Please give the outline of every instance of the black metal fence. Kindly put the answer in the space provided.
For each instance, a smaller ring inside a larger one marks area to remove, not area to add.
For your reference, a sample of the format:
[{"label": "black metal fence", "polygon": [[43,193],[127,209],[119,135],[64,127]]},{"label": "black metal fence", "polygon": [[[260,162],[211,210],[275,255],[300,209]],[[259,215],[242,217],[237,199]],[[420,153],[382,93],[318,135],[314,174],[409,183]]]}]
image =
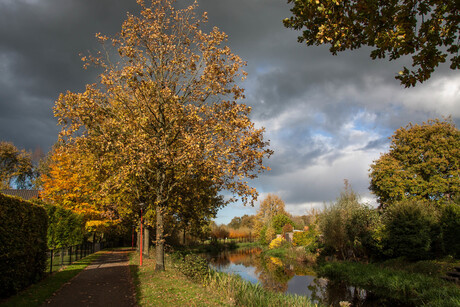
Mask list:
[{"label": "black metal fence", "polygon": [[63,266],[72,264],[72,263],[100,250],[104,249],[104,243],[86,243],[84,244],[76,245],[68,247],[54,249],[48,250],[47,266],[47,270],[51,273],[58,270]]}]

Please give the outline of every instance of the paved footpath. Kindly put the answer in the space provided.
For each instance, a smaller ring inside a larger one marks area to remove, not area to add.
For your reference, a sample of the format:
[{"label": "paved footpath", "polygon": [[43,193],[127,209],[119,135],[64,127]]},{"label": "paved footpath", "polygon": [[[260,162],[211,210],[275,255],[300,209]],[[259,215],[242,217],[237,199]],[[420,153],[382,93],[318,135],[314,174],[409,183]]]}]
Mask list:
[{"label": "paved footpath", "polygon": [[115,251],[110,251],[103,255],[63,286],[48,300],[41,307],[62,307],[99,306],[124,307],[137,306],[135,298],[135,292],[130,273],[128,262],[128,256],[129,250],[119,250]]}]

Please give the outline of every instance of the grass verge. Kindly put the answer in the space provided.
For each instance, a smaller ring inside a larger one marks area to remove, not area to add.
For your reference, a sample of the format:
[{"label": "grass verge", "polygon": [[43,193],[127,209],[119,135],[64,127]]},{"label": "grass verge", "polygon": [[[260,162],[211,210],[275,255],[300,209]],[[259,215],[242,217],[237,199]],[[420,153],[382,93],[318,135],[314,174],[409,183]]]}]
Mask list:
[{"label": "grass verge", "polygon": [[166,272],[158,272],[154,271],[155,263],[153,259],[146,259],[143,266],[139,267],[138,254],[133,253],[130,257],[130,266],[136,288],[138,306],[178,306],[182,305],[191,306],[299,306],[307,307],[316,306],[307,297],[287,295],[266,290],[259,284],[253,284],[236,275],[231,275],[213,271],[203,267],[205,261],[199,256],[190,253],[181,260],[176,256],[166,255]]},{"label": "grass verge", "polygon": [[167,253],[166,258],[166,271],[162,272],[155,271],[155,261],[152,259],[144,259],[142,268],[139,265],[139,255],[133,252],[130,256],[130,267],[136,289],[136,296],[139,306],[228,306],[232,306],[232,301],[220,293],[217,293],[206,287],[201,283],[194,282],[188,279],[184,276],[172,266],[171,259]]},{"label": "grass verge", "polygon": [[460,306],[460,288],[450,283],[441,280],[438,276],[434,277],[418,273],[412,273],[388,268],[384,268],[377,265],[345,262],[332,262],[321,265],[318,270],[318,275],[327,277],[332,280],[339,280],[351,285],[370,291],[381,297],[389,297],[414,306]]},{"label": "grass verge", "polygon": [[0,306],[5,307],[30,307],[41,306],[45,301],[47,299],[63,285],[75,276],[95,260],[105,253],[105,251],[101,251],[90,255],[70,265],[63,268],[63,269],[48,276],[38,283],[31,286],[8,299],[0,303]]}]

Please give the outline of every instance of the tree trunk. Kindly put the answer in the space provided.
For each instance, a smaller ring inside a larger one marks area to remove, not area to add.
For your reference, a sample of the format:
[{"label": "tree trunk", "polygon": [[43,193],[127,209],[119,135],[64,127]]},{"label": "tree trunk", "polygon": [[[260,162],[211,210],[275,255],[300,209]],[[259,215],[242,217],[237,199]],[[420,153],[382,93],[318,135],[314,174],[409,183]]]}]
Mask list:
[{"label": "tree trunk", "polygon": [[183,234],[183,244],[185,247],[186,241],[186,228],[184,225]]},{"label": "tree trunk", "polygon": [[164,261],[164,230],[163,213],[160,206],[158,205],[157,204],[156,211],[156,260],[155,271],[163,271],[165,270]]}]

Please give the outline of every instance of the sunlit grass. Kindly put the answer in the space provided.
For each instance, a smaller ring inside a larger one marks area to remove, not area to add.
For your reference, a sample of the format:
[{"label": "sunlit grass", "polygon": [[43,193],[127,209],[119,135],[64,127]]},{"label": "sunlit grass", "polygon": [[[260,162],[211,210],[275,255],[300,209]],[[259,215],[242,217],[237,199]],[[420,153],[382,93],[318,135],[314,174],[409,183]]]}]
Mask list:
[{"label": "sunlit grass", "polygon": [[166,257],[166,271],[157,273],[154,269],[155,265],[155,261],[151,259],[143,259],[143,267],[139,267],[139,263],[138,254],[133,253],[130,257],[130,267],[132,271],[136,287],[137,301],[140,306],[232,306],[231,301],[225,296],[212,290],[199,283],[196,283],[188,279],[172,267],[169,256]]},{"label": "sunlit grass", "polygon": [[167,254],[166,261],[167,266],[165,272],[155,272],[154,268],[155,262],[150,259],[144,260],[144,266],[138,267],[139,262],[137,254],[132,254],[130,260],[130,267],[134,276],[137,294],[137,301],[140,306],[238,306],[316,306],[307,297],[292,295],[286,295],[282,293],[274,292],[264,289],[261,285],[248,282],[236,275],[231,275],[210,270],[208,274],[200,281],[188,279],[178,270],[178,266],[172,264],[172,258]]}]

